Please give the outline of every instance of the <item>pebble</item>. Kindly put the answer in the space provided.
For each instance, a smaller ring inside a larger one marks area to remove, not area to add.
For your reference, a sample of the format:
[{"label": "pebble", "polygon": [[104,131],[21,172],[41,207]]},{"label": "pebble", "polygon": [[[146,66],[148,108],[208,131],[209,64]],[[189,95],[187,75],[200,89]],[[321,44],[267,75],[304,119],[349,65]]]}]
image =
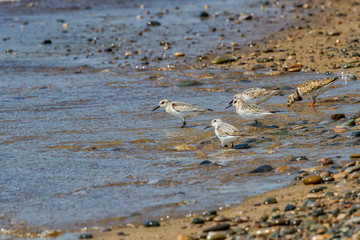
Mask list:
[{"label": "pebble", "polygon": [[85,234],[81,234],[79,237],[79,239],[86,239],[93,238],[93,235],[89,233],[83,233]]},{"label": "pebble", "polygon": [[350,173],[354,173],[352,172],[359,171],[360,169],[360,164],[358,165],[354,165],[356,166],[349,167],[345,169],[345,172],[349,174]]},{"label": "pebble", "polygon": [[308,177],[304,177],[303,180],[302,180],[305,185],[314,184],[318,184],[323,183],[323,179],[319,176],[306,176]]},{"label": "pebble", "polygon": [[250,145],[245,143],[246,144],[239,144],[233,147],[235,149],[248,149],[252,147]]},{"label": "pebble", "polygon": [[193,240],[193,238],[182,234],[178,235],[179,236],[175,239],[178,240]]},{"label": "pebble", "polygon": [[160,223],[158,221],[154,220],[149,220],[148,222],[147,220],[144,224],[145,227],[159,227],[160,225]]},{"label": "pebble", "polygon": [[272,166],[268,165],[265,165],[261,166],[255,169],[250,171],[249,173],[260,173],[269,172],[273,170]]},{"label": "pebble", "polygon": [[208,240],[222,240],[226,239],[226,235],[227,237],[226,233],[222,232],[209,232],[206,238]]},{"label": "pebble", "polygon": [[206,11],[202,11],[199,13],[199,17],[202,18],[208,18],[209,16],[209,15]]},{"label": "pebble", "polygon": [[193,146],[186,144],[182,144],[180,145],[175,147],[175,148],[177,151],[192,150],[190,151],[194,150],[197,150],[197,148]]},{"label": "pebble", "polygon": [[178,52],[174,53],[174,56],[177,57],[181,57],[185,56],[185,54],[181,52]]},{"label": "pebble", "polygon": [[150,27],[154,27],[162,25],[161,24],[161,23],[157,21],[149,20],[151,21],[147,21],[147,25]]},{"label": "pebble", "polygon": [[293,162],[306,161],[308,160],[306,156],[294,156],[296,157],[292,157],[290,160],[290,162]]},{"label": "pebble", "polygon": [[268,205],[269,204],[273,204],[277,203],[277,199],[273,197],[268,197],[264,200],[264,204]]},{"label": "pebble", "polygon": [[350,158],[360,158],[360,154],[352,154],[351,153]]},{"label": "pebble", "polygon": [[263,63],[273,61],[273,58],[269,57],[266,57],[262,58],[258,58],[255,60],[259,63]]},{"label": "pebble", "polygon": [[182,82],[178,84],[178,86],[187,87],[191,86],[195,86],[202,85],[202,83],[198,81],[194,80],[185,80],[187,81],[182,81]]},{"label": "pebble", "polygon": [[195,217],[192,221],[193,224],[204,224],[205,221],[201,218]]},{"label": "pebble", "polygon": [[285,207],[284,212],[295,210],[297,207],[295,205],[289,204]]},{"label": "pebble", "polygon": [[284,172],[293,170],[294,169],[290,166],[286,165],[284,165],[277,167],[275,170],[275,172]]},{"label": "pebble", "polygon": [[235,60],[234,58],[222,55],[223,56],[216,56],[212,61],[213,64],[220,64],[230,62]]},{"label": "pebble", "polygon": [[332,116],[331,114],[331,119],[335,121],[337,121],[343,118],[346,118],[344,114],[333,114]]},{"label": "pebble", "polygon": [[228,229],[230,228],[230,224],[228,223],[223,223],[221,224],[220,224],[210,227],[204,229],[203,232],[219,231],[229,230]]}]

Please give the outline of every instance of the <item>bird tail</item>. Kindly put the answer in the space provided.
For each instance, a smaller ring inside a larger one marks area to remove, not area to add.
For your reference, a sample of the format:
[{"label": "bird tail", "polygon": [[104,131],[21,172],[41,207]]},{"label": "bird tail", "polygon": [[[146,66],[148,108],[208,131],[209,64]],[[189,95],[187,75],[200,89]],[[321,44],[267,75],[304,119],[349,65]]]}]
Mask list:
[{"label": "bird tail", "polygon": [[326,83],[326,85],[334,82],[338,80],[339,78],[339,76],[335,76],[335,77],[328,79],[327,78],[325,85]]}]

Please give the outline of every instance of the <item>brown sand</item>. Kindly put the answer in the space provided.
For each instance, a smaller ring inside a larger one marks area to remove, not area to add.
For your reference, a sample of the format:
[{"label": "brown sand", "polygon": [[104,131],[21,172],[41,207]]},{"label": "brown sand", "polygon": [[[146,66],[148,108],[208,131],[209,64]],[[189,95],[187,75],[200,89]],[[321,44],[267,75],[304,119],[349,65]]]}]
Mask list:
[{"label": "brown sand", "polygon": [[[352,0],[342,0],[340,1],[309,1],[294,11],[295,17],[299,19],[298,25],[264,39],[265,44],[233,52],[230,56],[242,56],[234,62],[218,65],[219,67],[251,69],[257,63],[256,58],[273,58],[272,62],[260,63],[267,67],[274,66],[280,71],[284,71],[283,64],[294,64],[292,71],[306,69],[322,73],[329,72],[337,73],[343,70],[356,75],[360,72],[358,66],[360,58],[356,53],[356,49],[351,51],[348,45],[359,44],[356,39],[360,37],[360,5],[354,4]],[[340,192],[348,187],[355,188],[353,180],[341,179],[342,188],[332,184],[310,185],[305,185],[299,181],[288,187],[258,195],[247,199],[241,204],[234,208],[222,210],[217,214],[230,218],[237,216],[249,217],[249,221],[241,224],[253,227],[254,221],[259,219],[265,213],[271,215],[272,209],[277,206],[281,212],[287,204],[302,205],[311,189],[322,185],[328,187],[327,191]],[[197,236],[206,227],[215,225],[215,222],[207,222],[202,226],[191,224],[193,217],[160,221],[161,227],[146,228],[142,226],[113,227],[110,232],[93,232],[94,239],[144,239],[148,240],[155,239],[176,239],[181,234],[192,236]],[[263,204],[264,199],[269,196],[275,196],[279,203],[268,205]],[[209,56],[208,60],[202,63],[209,65],[214,56]],[[347,55],[343,53],[343,49],[347,49]],[[262,203],[255,208],[254,203]],[[269,48],[273,51],[262,51]],[[315,15],[307,16],[311,12]],[[117,235],[120,231],[124,235]]]}]

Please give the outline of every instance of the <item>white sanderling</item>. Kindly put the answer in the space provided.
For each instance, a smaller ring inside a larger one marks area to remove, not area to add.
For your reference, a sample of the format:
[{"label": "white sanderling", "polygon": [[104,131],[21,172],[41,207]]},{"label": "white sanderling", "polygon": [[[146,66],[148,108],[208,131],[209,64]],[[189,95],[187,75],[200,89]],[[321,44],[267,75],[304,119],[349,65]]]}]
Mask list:
[{"label": "white sanderling", "polygon": [[212,120],[211,124],[212,125],[205,128],[206,129],[211,127],[214,127],[216,136],[220,139],[221,142],[223,147],[227,147],[227,145],[231,143],[231,147],[235,146],[234,145],[234,142],[238,140],[241,136],[239,131],[237,128],[230,124],[224,122],[220,119],[215,119],[213,120]]},{"label": "white sanderling", "polygon": [[287,97],[287,106],[289,107],[296,101],[300,101],[305,98],[306,99],[310,99],[310,97],[313,101],[311,107],[314,107],[316,100],[317,96],[318,96],[329,88],[335,81],[339,79],[337,75],[336,77],[328,79],[322,80],[311,80],[304,82],[297,86],[295,92]]},{"label": "white sanderling", "polygon": [[172,102],[167,99],[164,99],[160,101],[158,106],[153,109],[152,111],[154,111],[159,108],[165,108],[165,111],[169,114],[183,120],[183,124],[181,127],[183,128],[186,124],[186,123],[185,119],[197,116],[207,111],[214,111],[211,109],[200,108],[191,104],[175,101]]},{"label": "white sanderling", "polygon": [[256,105],[267,101],[268,100],[279,91],[279,88],[268,89],[262,88],[249,88],[240,93],[235,94],[232,101],[231,100],[228,107],[232,107],[232,102],[240,98],[246,103],[251,104],[256,104]]},{"label": "white sanderling", "polygon": [[241,117],[246,120],[254,120],[254,125],[257,124],[257,120],[262,119],[269,115],[271,115],[276,112],[268,111],[259,106],[258,105],[245,103],[242,99],[241,100],[240,98],[234,101],[233,102],[233,106],[237,107],[236,108],[236,113]]}]

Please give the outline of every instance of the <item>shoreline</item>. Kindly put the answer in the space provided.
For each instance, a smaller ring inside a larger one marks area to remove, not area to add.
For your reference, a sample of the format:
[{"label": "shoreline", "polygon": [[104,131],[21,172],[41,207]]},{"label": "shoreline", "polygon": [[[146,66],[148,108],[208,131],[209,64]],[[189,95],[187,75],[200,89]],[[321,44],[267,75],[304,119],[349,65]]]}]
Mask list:
[{"label": "shoreline", "polygon": [[[319,163],[319,167],[307,170],[301,177],[320,175],[324,172],[335,179],[324,183],[307,185],[298,180],[286,187],[259,194],[248,198],[238,205],[230,208],[221,210],[207,220],[207,216],[194,216],[160,221],[160,227],[145,227],[140,224],[129,226],[117,226],[106,232],[92,232],[94,239],[175,239],[179,240],[200,239],[248,239],[251,235],[257,239],[267,239],[274,236],[293,239],[328,239],[337,235],[330,231],[346,225],[352,230],[349,236],[338,234],[344,239],[360,239],[359,229],[354,226],[360,221],[357,209],[349,214],[349,208],[356,206],[360,203],[358,195],[357,179],[359,174],[358,169],[351,174],[347,173],[347,169],[360,164],[358,160],[353,160],[349,158],[349,162],[336,171],[329,170],[334,163],[327,165]],[[300,25],[282,31],[279,35],[266,37],[263,44],[222,55],[230,59],[224,63],[214,64],[215,55],[209,56],[202,61],[204,67],[215,65],[220,68],[237,68],[251,71],[255,68],[266,68],[273,69],[266,74],[273,76],[279,75],[283,72],[315,72],[330,75],[342,72],[355,75],[359,75],[360,57],[357,53],[355,45],[360,37],[360,30],[357,30],[360,20],[357,13],[360,9],[360,5],[354,2],[327,1],[324,5],[315,5],[311,0],[306,3],[300,4],[294,13]],[[264,199],[275,196],[278,202],[273,204],[264,204]],[[207,228],[222,225],[223,229],[216,229],[210,234]],[[193,223],[196,217],[206,220],[201,224]],[[353,153],[360,153],[359,148],[355,145]],[[290,210],[285,209],[291,205],[296,206]],[[339,212],[334,213],[335,209]]]},{"label": "shoreline", "polygon": [[[305,185],[299,180],[284,188],[274,190],[247,198],[238,205],[218,211],[216,215],[206,216],[194,215],[184,218],[169,219],[160,221],[160,227],[145,227],[141,224],[135,224],[131,226],[120,226],[99,230],[88,230],[82,233],[91,233],[93,239],[192,239],[206,238],[209,234],[203,232],[206,228],[217,225],[226,224],[230,225],[228,230],[213,231],[219,233],[210,239],[224,239],[228,233],[227,239],[247,239],[254,235],[256,239],[266,239],[277,233],[283,232],[282,237],[305,239],[310,239],[315,235],[319,239],[326,239],[330,237],[329,232],[336,224],[340,225],[346,221],[358,217],[357,208],[352,213],[345,213],[350,208],[359,204],[357,181],[359,170],[354,170],[355,176],[349,173],[339,174],[347,169],[360,165],[360,160],[349,160],[353,165],[340,166],[337,170],[330,167],[337,166],[335,158],[332,164],[322,166],[320,162],[318,168],[304,170],[312,176],[324,172],[331,176],[338,174],[332,182],[313,185]],[[324,6],[315,6],[312,1],[306,1],[310,3],[299,4],[293,13],[299,24],[288,29],[283,29],[280,34],[275,33],[261,40],[264,44],[256,44],[252,47],[247,47],[220,55],[229,57],[229,62],[218,64],[211,63],[217,55],[209,55],[200,62],[205,67],[228,68],[245,70],[250,72],[257,69],[268,69],[266,75],[275,76],[290,72],[315,72],[326,74],[344,72],[355,75],[359,75],[360,58],[357,54],[356,44],[360,45],[356,39],[360,37],[358,13],[360,9],[360,5],[354,5],[354,2],[327,1]],[[303,203],[308,199],[315,199],[316,204],[311,207],[303,207]],[[266,197],[275,197],[278,203],[270,204],[263,204]],[[315,195],[310,195],[309,191],[321,187],[327,187]],[[322,224],[313,228],[305,226],[306,221],[315,220],[313,224]],[[202,224],[191,223],[196,216],[206,221]],[[61,233],[54,232],[44,237],[61,237]],[[288,204],[294,205],[296,209],[284,211]],[[194,61],[188,68],[196,68],[200,65]],[[312,216],[316,210],[326,212],[317,216]],[[291,224],[292,219],[301,219],[299,224]],[[354,153],[360,153],[359,147],[354,145]],[[330,212],[335,209],[342,209],[336,215]],[[325,107],[333,107],[330,98]],[[72,236],[79,236],[83,234],[71,232]],[[341,138],[329,141],[341,141]],[[91,235],[82,235],[85,239]],[[360,237],[356,231],[353,235]],[[225,47],[217,52],[225,51]],[[331,210],[323,210],[324,206]],[[309,214],[313,219],[307,219]],[[356,220],[353,226],[360,221]],[[290,178],[295,178],[293,173]],[[349,192],[342,193],[345,189]],[[353,232],[358,229],[354,227]]]}]

